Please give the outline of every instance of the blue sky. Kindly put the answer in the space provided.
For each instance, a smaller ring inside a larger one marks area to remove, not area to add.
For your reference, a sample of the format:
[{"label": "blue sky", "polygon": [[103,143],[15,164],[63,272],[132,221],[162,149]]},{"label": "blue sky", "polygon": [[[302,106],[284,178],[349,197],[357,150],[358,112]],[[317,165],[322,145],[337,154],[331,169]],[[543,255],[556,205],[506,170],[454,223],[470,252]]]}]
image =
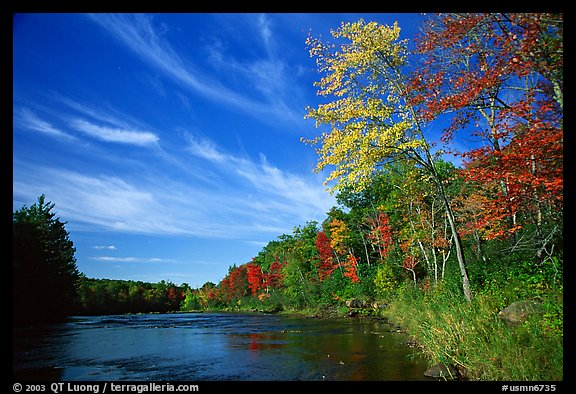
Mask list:
[{"label": "blue sky", "polygon": [[13,210],[34,204],[41,194],[55,204],[55,212],[66,225],[75,246],[78,269],[89,277],[157,282],[163,280],[199,287],[207,281],[220,282],[232,264],[248,263],[268,242],[311,220],[322,221],[335,200],[322,184],[326,174],[313,174],[317,158],[314,149],[299,140],[318,135],[312,120],[304,120],[305,108],[320,103],[313,83],[319,78],[314,60],[309,56],[305,43],[308,32],[328,38],[330,29],[337,29],[342,21],[371,20],[390,25],[398,20],[404,38],[412,38],[423,16],[416,14],[240,14],[140,14],[18,14],[13,19]]}]

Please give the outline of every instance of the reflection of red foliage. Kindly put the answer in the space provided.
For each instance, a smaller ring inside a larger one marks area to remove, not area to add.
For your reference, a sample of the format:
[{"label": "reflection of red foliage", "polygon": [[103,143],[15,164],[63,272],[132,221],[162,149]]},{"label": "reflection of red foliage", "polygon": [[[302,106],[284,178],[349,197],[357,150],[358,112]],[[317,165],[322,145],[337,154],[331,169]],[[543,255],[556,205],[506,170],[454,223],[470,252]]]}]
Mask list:
[{"label": "reflection of red foliage", "polygon": [[284,342],[277,340],[281,338],[276,338],[276,335],[271,334],[267,333],[252,333],[248,334],[249,339],[248,349],[252,351],[258,351],[266,349],[275,349],[284,347],[285,346]]}]

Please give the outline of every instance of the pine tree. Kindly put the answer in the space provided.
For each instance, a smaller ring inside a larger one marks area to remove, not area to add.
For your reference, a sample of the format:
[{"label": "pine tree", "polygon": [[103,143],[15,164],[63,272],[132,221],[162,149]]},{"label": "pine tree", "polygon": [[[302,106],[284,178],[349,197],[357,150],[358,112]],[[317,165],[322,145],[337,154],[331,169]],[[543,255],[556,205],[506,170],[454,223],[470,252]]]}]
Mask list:
[{"label": "pine tree", "polygon": [[76,266],[75,249],[63,222],[52,212],[55,204],[45,201],[45,196],[41,194],[36,204],[21,209],[13,213],[13,315],[15,323],[56,320],[75,312],[77,305],[77,287],[80,274]]}]

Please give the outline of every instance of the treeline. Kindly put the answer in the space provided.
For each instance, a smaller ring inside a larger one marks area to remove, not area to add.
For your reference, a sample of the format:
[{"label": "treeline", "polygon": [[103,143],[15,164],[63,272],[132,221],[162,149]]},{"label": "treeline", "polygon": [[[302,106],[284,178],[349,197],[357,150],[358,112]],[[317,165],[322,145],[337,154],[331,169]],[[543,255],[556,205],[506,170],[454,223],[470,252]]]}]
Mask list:
[{"label": "treeline", "polygon": [[[393,163],[385,166],[362,192],[342,191],[336,195],[339,205],[331,209],[322,223],[311,221],[268,243],[251,261],[230,267],[228,274],[216,285],[206,285],[199,289],[188,289],[183,309],[208,309],[301,310],[312,309],[317,310],[344,307],[347,300],[357,299],[368,305],[375,301],[385,304],[389,302],[408,286],[426,293],[438,288],[449,289],[453,296],[464,300],[460,284],[461,278],[455,259],[449,225],[430,181],[420,176],[418,167]],[[517,212],[515,221],[523,225],[512,233],[493,234],[491,225],[485,228],[478,225],[477,217],[471,213],[475,188],[465,181],[462,171],[448,162],[437,160],[447,195],[454,201],[460,201],[454,208],[468,264],[473,293],[480,294],[496,291],[517,297],[523,295],[533,299],[543,296],[546,291],[561,291],[563,282],[562,253],[563,233],[556,228],[561,225],[562,213],[552,204],[536,222],[531,212]],[[537,243],[539,233],[546,234],[546,239]],[[522,282],[522,292],[515,286]]]},{"label": "treeline", "polygon": [[[543,288],[562,289],[563,237],[563,14],[484,13],[480,14],[432,14],[425,20],[411,50],[400,36],[400,25],[387,26],[361,20],[331,30],[332,41],[309,36],[306,42],[318,68],[320,79],[314,83],[325,102],[307,111],[322,131],[316,138],[302,140],[317,147],[318,161],[315,172],[328,171],[326,183],[337,196],[340,205],[331,210],[322,224],[309,223],[269,243],[253,260],[231,268],[216,288],[198,292],[206,304],[240,305],[246,296],[266,300],[283,296],[283,303],[296,307],[333,303],[350,297],[385,298],[407,282],[425,289],[444,286],[451,280],[462,288],[453,295],[468,302],[496,283],[502,284],[504,293],[513,279],[525,278],[527,288],[538,282],[531,295],[538,298]],[[446,151],[463,160],[459,169],[441,159]],[[464,150],[456,139],[459,135],[474,145]],[[434,132],[439,138],[440,146],[430,137]]]},{"label": "treeline", "polygon": [[[336,44],[311,37],[306,41],[322,78],[315,84],[326,101],[307,113],[323,131],[317,138],[304,141],[317,146],[318,160],[316,171],[330,170],[327,180],[339,204],[331,209],[322,223],[308,222],[269,242],[252,260],[233,264],[219,284],[208,283],[197,289],[167,284],[82,279],[76,268],[73,247],[64,228],[41,197],[37,205],[14,212],[14,316],[24,318],[38,306],[38,293],[47,304],[46,315],[70,313],[73,305],[92,313],[216,309],[315,312],[326,310],[344,312],[351,304],[387,306],[380,312],[407,328],[431,360],[468,370],[469,378],[495,380],[563,380],[563,14],[489,14],[431,14],[410,52],[397,24],[386,27],[373,22],[345,23],[331,32]],[[516,327],[507,327],[498,317],[498,312],[513,301],[529,301],[540,313]],[[454,139],[459,132],[476,146],[462,151]],[[463,159],[459,168],[441,158],[447,151]],[[440,137],[441,149],[428,138],[434,131]]]},{"label": "treeline", "polygon": [[13,243],[12,280],[13,288],[12,311],[13,323],[17,325],[41,322],[57,321],[72,315],[88,315],[156,312],[160,313],[191,309],[195,306],[184,301],[190,292],[188,284],[178,286],[170,282],[149,283],[138,281],[87,278],[84,274],[79,272],[76,264],[75,249],[63,222],[58,218],[53,210],[56,205],[46,201],[45,196],[41,195],[36,203],[29,207],[25,206],[13,213]]},{"label": "treeline", "polygon": [[151,283],[139,281],[102,279],[95,279],[82,276],[78,283],[78,314],[90,315],[136,313],[149,313],[153,312],[162,313],[179,311],[186,292],[190,290],[187,284],[178,286],[170,282],[162,281],[155,283]]},{"label": "treeline", "polygon": [[[306,41],[319,69],[318,93],[325,101],[315,108],[309,107],[307,117],[315,120],[321,134],[303,141],[315,146],[318,157],[316,172],[328,171],[326,182],[336,194],[339,205],[330,210],[322,223],[309,222],[269,243],[252,261],[232,266],[217,286],[192,291],[203,307],[276,311],[281,309],[312,310],[369,304],[386,305],[384,314],[408,329],[432,362],[450,365],[468,378],[494,380],[563,380],[563,15],[550,13],[480,13],[476,14],[432,14],[426,20],[412,50],[400,36],[400,25],[386,26],[373,22],[344,23],[330,32],[334,42],[310,36]],[[498,312],[515,300],[532,306],[532,312],[512,327],[503,323]],[[459,169],[441,159],[446,152],[463,159]]]}]

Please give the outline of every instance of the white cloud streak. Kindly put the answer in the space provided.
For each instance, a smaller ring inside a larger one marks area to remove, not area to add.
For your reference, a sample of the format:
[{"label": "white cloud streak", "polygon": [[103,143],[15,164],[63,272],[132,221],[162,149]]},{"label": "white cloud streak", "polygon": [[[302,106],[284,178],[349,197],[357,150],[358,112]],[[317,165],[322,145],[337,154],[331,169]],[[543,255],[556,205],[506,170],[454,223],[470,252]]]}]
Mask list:
[{"label": "white cloud streak", "polygon": [[[14,126],[46,134],[52,137],[78,142],[82,139],[69,133],[73,130],[100,141],[150,147],[158,145],[159,137],[153,132],[140,130],[125,119],[130,118],[122,114],[114,115],[112,110],[107,111],[80,104],[65,97],[60,96],[56,98],[74,110],[76,115],[63,115],[53,111],[53,116],[62,123],[63,127],[57,128],[27,107],[14,107]],[[94,119],[91,121],[77,115],[77,114]]]},{"label": "white cloud streak", "polygon": [[27,108],[14,108],[14,126],[42,133],[54,137],[66,139],[74,139],[74,137],[54,126],[50,123],[42,119],[31,110]]},{"label": "white cloud streak", "polygon": [[198,73],[189,61],[185,63],[182,59],[172,48],[154,29],[151,18],[142,14],[90,14],[91,19],[101,25],[117,39],[144,60],[163,71],[168,75],[192,89],[215,100],[223,100],[253,109],[254,104],[204,75],[196,76]]},{"label": "white cloud streak", "polygon": [[260,34],[267,50],[270,51],[270,43],[272,35],[272,32],[270,27],[270,23],[268,19],[265,14],[260,14],[258,17],[258,26]]},{"label": "white cloud streak", "polygon": [[98,245],[93,247],[95,248],[93,249],[104,250],[116,250],[117,248],[116,246],[112,245]]},{"label": "white cloud streak", "polygon": [[294,227],[307,221],[320,219],[335,202],[319,183],[282,171],[268,163],[263,156],[259,163],[224,153],[208,140],[191,139],[192,145],[190,152],[205,162],[206,171],[215,170],[223,175],[216,183],[207,185],[202,182],[190,183],[189,179],[172,179],[168,175],[151,178],[129,178],[118,176],[83,174],[75,171],[37,165],[20,161],[14,163],[14,177],[13,190],[15,203],[31,204],[41,193],[54,203],[59,215],[77,231],[92,229],[94,225],[107,230],[130,233],[151,234],[170,234],[212,238],[226,238],[242,240],[262,240],[290,232]]},{"label": "white cloud streak", "polygon": [[186,132],[185,138],[188,144],[186,150],[195,156],[217,163],[223,163],[233,158],[228,155],[224,154],[218,151],[218,150],[213,142],[207,139],[203,139],[190,134]]},{"label": "white cloud streak", "polygon": [[246,158],[224,153],[219,150],[216,145],[209,140],[189,137],[189,152],[198,157],[209,161],[216,165],[229,178],[243,179],[249,183],[243,183],[243,189],[252,191],[258,197],[251,201],[250,209],[275,215],[278,220],[285,216],[299,217],[303,220],[308,220],[322,215],[335,204],[335,199],[327,193],[324,186],[314,178],[306,178],[283,171],[270,164],[264,155],[260,155],[260,162],[255,162]]},{"label": "white cloud streak", "polygon": [[[283,63],[276,59],[258,59],[251,63],[240,65],[228,54],[222,55],[216,47],[212,48],[210,58],[220,65],[233,68],[242,73],[242,81],[248,76],[249,83],[236,88],[231,87],[201,71],[198,66],[188,59],[182,58],[153,24],[152,17],[141,14],[89,14],[90,18],[147,63],[163,71],[166,75],[197,93],[219,103],[230,104],[252,115],[264,120],[271,118],[301,121],[303,115],[299,110],[292,110],[280,97],[290,97],[294,95],[295,85],[283,82],[286,76]],[[269,55],[272,41],[272,33],[265,15],[261,15],[258,20],[259,32]],[[266,96],[263,102],[249,97],[250,87],[254,87]],[[286,93],[277,87],[290,87],[290,93]]]},{"label": "white cloud streak", "polygon": [[129,130],[97,125],[82,119],[75,119],[71,121],[71,127],[92,137],[103,141],[136,145],[143,146],[147,146],[156,145],[160,138],[153,133],[147,131]]},{"label": "white cloud streak", "polygon": [[154,258],[132,257],[123,257],[101,256],[96,256],[92,257],[89,257],[93,260],[103,262],[126,263],[173,263],[176,261],[172,259]]}]

